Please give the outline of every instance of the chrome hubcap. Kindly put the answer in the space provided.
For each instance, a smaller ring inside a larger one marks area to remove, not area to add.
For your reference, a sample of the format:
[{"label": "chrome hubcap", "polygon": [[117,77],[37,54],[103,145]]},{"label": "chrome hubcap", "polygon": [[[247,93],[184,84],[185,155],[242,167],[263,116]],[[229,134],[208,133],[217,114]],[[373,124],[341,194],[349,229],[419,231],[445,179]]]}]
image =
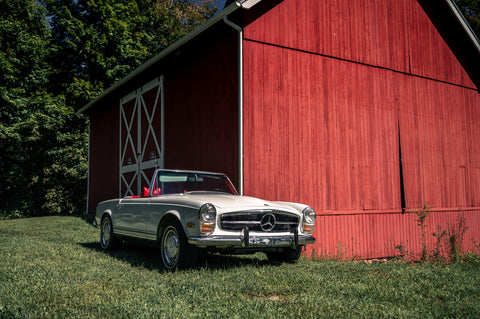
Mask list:
[{"label": "chrome hubcap", "polygon": [[165,233],[163,243],[163,252],[164,262],[168,265],[170,266],[175,264],[176,263],[176,259],[178,255],[179,249],[179,240],[178,235],[175,229],[173,228],[168,228]]},{"label": "chrome hubcap", "polygon": [[109,222],[108,219],[104,221],[103,225],[102,240],[104,245],[109,242],[111,235],[111,227]]}]

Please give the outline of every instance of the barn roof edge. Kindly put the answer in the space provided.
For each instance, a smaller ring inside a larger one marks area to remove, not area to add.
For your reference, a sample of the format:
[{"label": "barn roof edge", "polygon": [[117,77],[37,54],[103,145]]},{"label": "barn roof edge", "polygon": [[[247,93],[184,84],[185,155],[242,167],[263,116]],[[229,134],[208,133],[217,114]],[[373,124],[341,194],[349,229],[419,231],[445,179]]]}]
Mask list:
[{"label": "barn roof edge", "polygon": [[445,0],[447,4],[450,8],[455,16],[455,17],[462,27],[474,46],[475,46],[476,50],[480,53],[480,41],[470,25],[467,21],[465,17],[457,5],[454,0]]}]

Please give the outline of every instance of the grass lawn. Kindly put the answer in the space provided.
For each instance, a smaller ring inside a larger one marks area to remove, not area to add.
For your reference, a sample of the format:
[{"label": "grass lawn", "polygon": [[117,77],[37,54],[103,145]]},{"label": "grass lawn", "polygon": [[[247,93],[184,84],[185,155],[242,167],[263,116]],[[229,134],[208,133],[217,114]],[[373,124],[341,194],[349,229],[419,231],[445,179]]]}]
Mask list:
[{"label": "grass lawn", "polygon": [[98,245],[99,230],[80,217],[45,217],[39,218],[0,221],[0,318],[311,318],[334,317],[460,317],[480,318],[480,265],[477,258],[466,264],[437,265],[427,264],[342,262],[301,260],[295,264],[270,265],[262,253],[243,257],[211,255],[195,269],[165,273],[160,267],[159,255],[155,249],[129,244],[111,253],[103,253]]}]

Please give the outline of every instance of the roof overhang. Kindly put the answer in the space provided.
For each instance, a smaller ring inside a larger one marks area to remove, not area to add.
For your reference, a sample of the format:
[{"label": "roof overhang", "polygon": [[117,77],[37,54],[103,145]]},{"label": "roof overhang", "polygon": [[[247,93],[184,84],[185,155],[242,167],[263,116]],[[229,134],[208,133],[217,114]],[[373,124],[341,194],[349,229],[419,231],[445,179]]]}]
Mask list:
[{"label": "roof overhang", "polygon": [[240,0],[235,2],[240,6],[245,9],[249,9],[261,1],[262,0]]},{"label": "roof overhang", "polygon": [[77,111],[77,114],[81,114],[86,112],[94,105],[136,77],[164,58],[207,30],[218,22],[223,20],[225,16],[227,16],[240,8],[245,9],[249,9],[258,3],[263,0],[237,0],[218,12],[208,20],[174,43],[166,48],[134,70],[116,83],[104,91],[94,99]]},{"label": "roof overhang", "polygon": [[480,41],[477,36],[468,23],[466,19],[457,5],[454,0],[445,0],[455,17],[458,22],[461,26],[466,35],[473,45],[478,53],[480,53]]},{"label": "roof overhang", "polygon": [[480,40],[470,26],[459,8],[456,4],[454,0],[418,0],[421,5],[439,32],[456,56],[476,86],[478,91],[480,89]]}]

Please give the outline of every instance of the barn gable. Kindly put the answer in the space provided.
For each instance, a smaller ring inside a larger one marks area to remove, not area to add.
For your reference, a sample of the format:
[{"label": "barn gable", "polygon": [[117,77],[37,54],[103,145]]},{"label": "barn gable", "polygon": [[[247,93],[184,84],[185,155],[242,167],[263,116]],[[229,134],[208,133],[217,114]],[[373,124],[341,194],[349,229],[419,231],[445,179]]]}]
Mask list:
[{"label": "barn gable", "polygon": [[268,12],[245,27],[244,37],[246,41],[253,41],[320,55],[433,79],[475,88],[473,83],[463,68],[458,65],[458,60],[437,30],[417,0],[393,1],[376,0],[372,1],[287,1],[282,1]]}]

